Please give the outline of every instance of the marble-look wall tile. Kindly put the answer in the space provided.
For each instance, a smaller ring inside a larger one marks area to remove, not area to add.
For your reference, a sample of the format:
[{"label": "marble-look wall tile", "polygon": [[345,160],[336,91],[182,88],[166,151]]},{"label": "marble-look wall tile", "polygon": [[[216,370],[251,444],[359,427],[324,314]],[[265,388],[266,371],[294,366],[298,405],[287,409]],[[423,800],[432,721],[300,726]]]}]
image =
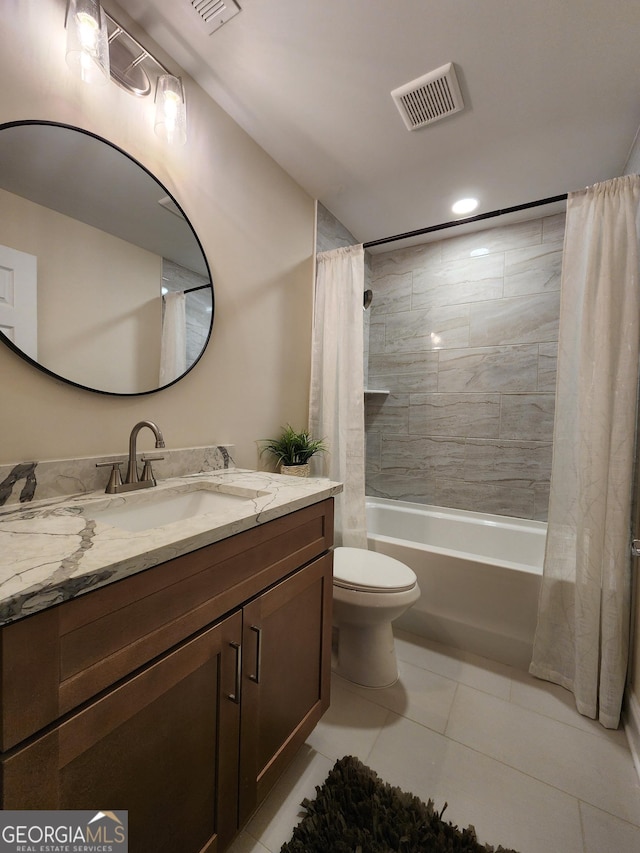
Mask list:
[{"label": "marble-look wall tile", "polygon": [[537,484],[550,482],[552,446],[551,442],[468,439],[465,445],[464,479],[470,482],[501,484],[508,487],[525,486],[532,488]]},{"label": "marble-look wall tile", "polygon": [[404,394],[391,393],[387,396],[383,397],[376,396],[372,397],[367,396],[365,400],[365,418],[369,429],[385,433],[408,433],[409,395]]},{"label": "marble-look wall tile", "polygon": [[552,216],[546,217],[542,220],[543,233],[542,238],[543,242],[559,243],[563,243],[565,231],[566,219],[566,215],[564,212]]},{"label": "marble-look wall tile", "polygon": [[547,521],[550,493],[550,483],[539,483],[534,485],[533,491],[534,493],[534,509],[532,515],[527,517],[540,521]]},{"label": "marble-look wall tile", "polygon": [[562,243],[545,243],[538,246],[508,251],[505,256],[504,296],[521,296],[536,293],[559,290],[560,286],[562,262]]},{"label": "marble-look wall tile", "polygon": [[500,395],[472,393],[464,394],[436,394],[410,394],[409,423],[409,434],[414,435],[490,438],[498,438],[500,434]]},{"label": "marble-look wall tile", "polygon": [[458,349],[444,351],[439,354],[438,391],[453,393],[465,391],[525,392],[538,390],[538,360],[539,356],[537,344],[508,346]]},{"label": "marble-look wall tile", "polygon": [[[109,478],[110,469],[96,467],[96,463],[126,460],[127,453],[116,455],[24,463],[0,466],[0,506],[37,500],[87,493],[105,488]],[[154,473],[158,480],[185,475],[226,469],[234,467],[232,456],[233,446],[221,446],[175,449],[167,448],[158,453],[165,458],[153,463]],[[143,455],[140,450],[138,460]],[[122,469],[124,477],[124,464]]]},{"label": "marble-look wall tile", "polygon": [[382,438],[381,453],[381,471],[392,470],[396,473],[404,472],[410,474],[424,473],[430,476],[444,475],[462,477],[465,465],[465,440],[439,437],[422,437],[407,435],[384,434]]},{"label": "marble-look wall tile", "polygon": [[370,309],[373,315],[394,313],[411,310],[412,286],[413,274],[409,272],[399,274],[390,274],[380,277],[373,282],[374,296]]},{"label": "marble-look wall tile", "polygon": [[369,325],[369,371],[371,368],[371,358],[380,353],[384,353],[385,345],[385,325],[384,321],[376,321],[375,319],[371,318]]},{"label": "marble-look wall tile", "polygon": [[517,297],[513,297],[476,304],[470,306],[469,332],[469,346],[476,347],[509,344],[549,342],[558,340],[560,293],[556,292]]},{"label": "marble-look wall tile", "polygon": [[369,386],[371,389],[388,390],[392,387],[396,393],[426,393],[435,391],[437,388],[437,370],[432,373],[427,373],[421,374],[417,373],[399,374],[387,374],[379,376],[375,375],[371,375]]},{"label": "marble-look wall tile", "polygon": [[442,257],[444,261],[461,258],[478,256],[481,252],[485,254],[539,244],[542,240],[542,221],[538,219],[502,226],[498,226],[481,231],[459,236],[455,236],[442,241]]},{"label": "marble-look wall tile", "polygon": [[502,399],[499,436],[504,439],[535,440],[546,441],[553,432],[555,398],[554,394],[503,394]]},{"label": "marble-look wall tile", "polygon": [[[372,376],[381,376],[390,375],[397,376],[411,374],[420,374],[427,373],[437,380],[438,362],[438,352],[421,352],[381,353],[371,356],[369,367]],[[435,385],[432,390],[436,390]]]},{"label": "marble-look wall tile", "polygon": [[[371,458],[367,460],[367,493],[375,495],[528,518],[546,519],[550,473],[559,317],[559,295],[564,213],[445,239],[422,246],[372,256],[372,286],[377,310],[372,314],[368,387],[389,389],[388,398],[367,400],[366,423]],[[411,281],[411,304],[406,303]]]},{"label": "marble-look wall tile", "polygon": [[318,201],[317,208],[316,239],[316,249],[317,253],[358,244],[359,242],[347,228],[326,208]]},{"label": "marble-look wall tile", "polygon": [[535,489],[504,486],[502,484],[472,483],[461,480],[439,479],[436,483],[436,497],[438,505],[458,509],[468,510],[472,506],[482,508],[481,512],[525,518],[533,518],[535,511]]},{"label": "marble-look wall tile", "polygon": [[420,473],[407,474],[403,473],[399,474],[386,471],[380,471],[367,477],[367,494],[371,496],[427,504],[437,504],[437,496],[435,479]]},{"label": "marble-look wall tile", "polygon": [[373,473],[379,471],[381,466],[381,442],[382,434],[369,428],[366,435],[366,464],[367,472]]},{"label": "marble-look wall tile", "polygon": [[372,282],[375,284],[379,278],[391,275],[403,274],[423,267],[434,260],[439,261],[441,257],[441,242],[435,242],[372,255]]},{"label": "marble-look wall tile", "polygon": [[499,298],[503,295],[504,263],[504,254],[500,253],[486,256],[456,260],[437,264],[433,263],[413,273],[413,294],[411,306],[412,310],[442,306],[446,306]]},{"label": "marble-look wall tile", "polygon": [[412,352],[464,346],[468,344],[469,336],[469,305],[454,305],[425,310],[406,312],[399,314],[387,315],[385,322],[385,352]]},{"label": "marble-look wall tile", "polygon": [[392,389],[396,392],[410,392],[425,393],[437,391],[438,371],[438,352],[423,352],[421,353],[383,353],[371,356],[369,364],[369,387],[379,389]]},{"label": "marble-look wall tile", "polygon": [[551,343],[543,343],[539,345],[538,368],[538,390],[555,393],[557,373],[558,345],[556,341]]}]

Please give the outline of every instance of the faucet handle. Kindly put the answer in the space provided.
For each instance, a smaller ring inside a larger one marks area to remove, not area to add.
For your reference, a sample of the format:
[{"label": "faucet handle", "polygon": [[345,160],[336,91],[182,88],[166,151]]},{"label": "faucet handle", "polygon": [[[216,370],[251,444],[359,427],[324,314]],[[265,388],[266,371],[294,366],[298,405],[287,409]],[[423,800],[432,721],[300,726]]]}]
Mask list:
[{"label": "faucet handle", "polygon": [[118,491],[118,487],[122,486],[122,478],[120,468],[122,461],[116,462],[108,462],[96,463],[96,467],[111,467],[112,469],[108,483],[104,493],[113,494]]},{"label": "faucet handle", "polygon": [[142,455],[141,460],[144,464],[141,480],[142,482],[151,481],[154,485],[156,483],[151,464],[152,461],[164,460],[165,456],[148,456]]}]

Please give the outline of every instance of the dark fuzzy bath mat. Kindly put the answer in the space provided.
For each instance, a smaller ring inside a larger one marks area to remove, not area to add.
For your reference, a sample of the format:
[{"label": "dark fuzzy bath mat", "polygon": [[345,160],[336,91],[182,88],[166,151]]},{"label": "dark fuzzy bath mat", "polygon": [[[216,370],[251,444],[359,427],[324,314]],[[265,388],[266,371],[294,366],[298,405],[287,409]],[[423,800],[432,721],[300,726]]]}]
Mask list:
[{"label": "dark fuzzy bath mat", "polygon": [[281,848],[281,853],[517,853],[510,849],[479,844],[473,826],[462,830],[441,818],[447,805],[438,813],[430,799],[426,804],[411,794],[389,785],[380,780],[376,773],[352,756],[346,756],[338,761],[321,787],[316,787],[317,795],[313,800],[306,799],[301,803],[307,814],[294,830],[291,840]]}]

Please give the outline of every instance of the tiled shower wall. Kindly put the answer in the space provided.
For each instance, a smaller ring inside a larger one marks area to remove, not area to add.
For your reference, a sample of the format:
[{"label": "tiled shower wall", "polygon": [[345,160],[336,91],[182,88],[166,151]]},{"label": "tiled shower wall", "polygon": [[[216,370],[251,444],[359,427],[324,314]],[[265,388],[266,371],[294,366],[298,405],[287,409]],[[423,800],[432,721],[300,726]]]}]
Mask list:
[{"label": "tiled shower wall", "polygon": [[367,465],[367,494],[455,508],[544,520],[547,515],[551,463],[564,213],[371,256],[373,300],[370,319],[368,388],[388,390],[388,395],[366,395]]}]

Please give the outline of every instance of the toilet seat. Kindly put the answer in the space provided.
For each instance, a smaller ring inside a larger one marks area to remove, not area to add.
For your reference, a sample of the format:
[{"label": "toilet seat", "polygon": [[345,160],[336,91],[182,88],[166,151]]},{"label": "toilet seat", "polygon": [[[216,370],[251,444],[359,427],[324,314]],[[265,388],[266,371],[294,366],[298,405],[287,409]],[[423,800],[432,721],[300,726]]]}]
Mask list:
[{"label": "toilet seat", "polygon": [[365,549],[342,546],[334,549],[334,585],[346,589],[371,593],[386,593],[406,591],[415,587],[417,580],[415,573],[407,566],[398,560],[383,554]]}]

